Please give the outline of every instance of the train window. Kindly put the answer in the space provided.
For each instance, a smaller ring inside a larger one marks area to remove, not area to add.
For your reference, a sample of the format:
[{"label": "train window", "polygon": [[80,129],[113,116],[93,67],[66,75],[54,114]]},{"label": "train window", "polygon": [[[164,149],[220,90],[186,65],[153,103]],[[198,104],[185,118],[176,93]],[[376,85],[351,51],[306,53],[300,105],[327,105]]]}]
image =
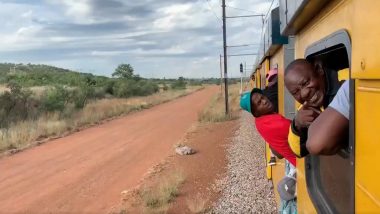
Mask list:
[{"label": "train window", "polygon": [[[314,156],[310,155],[305,158],[306,178],[309,194],[315,206],[319,213],[350,213],[354,211],[354,170],[353,161],[354,159],[353,144],[354,146],[353,137],[352,135],[345,140],[346,144],[345,148],[341,150],[338,154],[331,156]],[[351,45],[347,31],[339,31],[310,46],[306,51],[306,57],[309,61],[313,61],[317,60],[321,61],[323,65],[337,72],[341,71],[343,72],[350,68]],[[350,130],[352,127],[352,122],[350,119]]]}]

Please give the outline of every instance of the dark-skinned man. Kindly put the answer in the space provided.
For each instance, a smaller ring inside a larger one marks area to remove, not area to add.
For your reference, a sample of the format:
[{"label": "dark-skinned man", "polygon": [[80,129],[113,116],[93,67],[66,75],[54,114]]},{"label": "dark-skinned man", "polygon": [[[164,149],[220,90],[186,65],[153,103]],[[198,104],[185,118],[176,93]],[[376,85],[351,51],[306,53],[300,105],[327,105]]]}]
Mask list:
[{"label": "dark-skinned man", "polygon": [[[288,134],[291,121],[281,115],[277,113],[277,105],[272,103],[277,103],[277,93],[271,93],[271,89],[269,88],[262,91],[262,90],[255,88],[250,92],[244,93],[241,97],[240,104],[242,108],[252,114],[255,118],[256,128],[260,134],[269,145],[273,152],[278,156],[278,154],[283,157],[287,160],[294,166],[296,166],[296,158],[289,146],[288,141]],[[267,97],[270,97],[274,100],[272,101]],[[277,88],[277,85],[271,86]]]},{"label": "dark-skinned man", "polygon": [[255,118],[255,122],[257,130],[267,143],[268,143],[271,150],[277,157],[282,156],[287,160],[285,163],[285,176],[278,184],[277,189],[282,200],[279,209],[279,213],[297,213],[295,186],[295,175],[296,157],[291,150],[288,143],[288,139],[289,129],[291,121],[277,113],[277,106],[278,92],[277,79],[275,83],[270,83],[266,89],[262,90],[255,88],[251,92],[247,92],[241,96],[240,104],[242,108],[251,113]]},{"label": "dark-skinned man", "polygon": [[293,96],[301,105],[291,125],[291,132],[296,135],[289,135],[289,144],[293,152],[299,157],[303,157],[310,153],[313,154],[334,154],[340,148],[338,144],[329,148],[324,144],[314,143],[316,141],[310,141],[307,145],[308,133],[308,129],[315,119],[320,115],[322,110],[328,107],[328,106],[335,96],[341,84],[339,83],[337,72],[323,67],[321,63],[312,64],[305,59],[297,59],[290,63],[285,70],[285,85],[289,91]]}]

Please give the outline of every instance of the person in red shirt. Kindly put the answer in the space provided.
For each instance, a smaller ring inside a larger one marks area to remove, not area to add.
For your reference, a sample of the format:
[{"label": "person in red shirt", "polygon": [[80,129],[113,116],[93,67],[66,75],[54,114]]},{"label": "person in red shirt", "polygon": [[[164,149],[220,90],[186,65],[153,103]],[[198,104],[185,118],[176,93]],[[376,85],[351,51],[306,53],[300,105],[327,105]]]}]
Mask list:
[{"label": "person in red shirt", "polygon": [[296,197],[296,181],[295,177],[296,171],[296,156],[292,151],[288,143],[288,138],[291,122],[292,121],[277,113],[277,102],[278,96],[277,87],[277,83],[271,85],[262,91],[262,90],[255,88],[250,92],[242,94],[240,102],[241,107],[252,114],[255,118],[256,128],[260,134],[269,145],[272,151],[277,156],[279,154],[287,160],[285,163],[285,177],[277,184],[277,189],[281,199],[281,203],[279,210],[283,213],[296,213],[297,208]]},{"label": "person in red shirt", "polygon": [[[294,166],[296,166],[296,157],[290,148],[288,141],[289,128],[291,124],[290,120],[277,113],[276,107],[273,103],[268,97],[272,97],[267,93],[271,90],[268,88],[263,91],[259,89],[255,88],[251,92],[247,92],[242,94],[240,102],[241,107],[245,110],[251,113],[255,118],[256,128],[260,134],[269,145],[272,150],[279,154],[287,160]],[[277,84],[273,86],[274,88]]]}]

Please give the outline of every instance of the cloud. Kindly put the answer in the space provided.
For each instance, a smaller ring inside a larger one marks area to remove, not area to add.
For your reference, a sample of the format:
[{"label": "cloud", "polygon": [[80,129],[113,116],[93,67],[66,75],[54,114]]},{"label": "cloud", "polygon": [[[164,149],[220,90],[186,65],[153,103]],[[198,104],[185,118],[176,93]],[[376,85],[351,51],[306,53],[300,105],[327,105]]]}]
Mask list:
[{"label": "cloud", "polygon": [[[198,3],[177,4],[161,8],[158,11],[161,17],[154,22],[154,27],[158,29],[168,30],[177,29],[182,29],[201,28],[207,24],[208,20],[201,20],[204,15],[205,10],[199,11],[198,7],[193,4],[200,4]],[[196,9],[198,16],[192,16],[196,13]]]},{"label": "cloud", "polygon": [[25,18],[29,18],[33,16],[32,15],[33,12],[34,11],[30,10],[26,12],[22,14],[21,13],[21,17]]},{"label": "cloud", "polygon": [[[0,0],[0,19],[5,20],[3,26],[0,30],[0,61],[18,62],[45,63],[73,69],[106,75],[110,75],[115,67],[121,63],[129,63],[133,65],[138,73],[143,76],[165,77],[176,77],[181,76],[196,77],[219,76],[219,55],[222,51],[222,33],[221,22],[214,15],[220,16],[221,10],[218,0],[196,0],[162,0],[158,1],[148,0],[133,1],[115,0]],[[228,32],[228,44],[258,43],[260,39],[261,22],[259,18],[227,20]],[[240,8],[245,10],[239,10],[227,8],[227,15],[245,15],[254,13],[265,13],[270,5],[270,0],[237,0],[228,2],[229,6]],[[242,57],[240,58],[229,58],[229,64],[232,75],[238,75],[234,68],[244,60],[253,65],[254,57]],[[257,47],[252,47],[228,49],[230,53],[251,52],[257,51]]]}]

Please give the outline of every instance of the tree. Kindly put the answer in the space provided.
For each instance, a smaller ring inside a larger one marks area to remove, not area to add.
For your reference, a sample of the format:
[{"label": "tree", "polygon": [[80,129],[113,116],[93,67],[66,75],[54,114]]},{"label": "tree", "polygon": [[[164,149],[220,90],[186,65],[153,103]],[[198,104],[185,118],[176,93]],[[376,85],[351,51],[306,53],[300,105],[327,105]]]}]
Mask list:
[{"label": "tree", "polygon": [[132,66],[129,64],[120,64],[115,70],[115,72],[111,75],[114,77],[130,79],[134,77],[134,73],[133,75],[134,70]]}]

